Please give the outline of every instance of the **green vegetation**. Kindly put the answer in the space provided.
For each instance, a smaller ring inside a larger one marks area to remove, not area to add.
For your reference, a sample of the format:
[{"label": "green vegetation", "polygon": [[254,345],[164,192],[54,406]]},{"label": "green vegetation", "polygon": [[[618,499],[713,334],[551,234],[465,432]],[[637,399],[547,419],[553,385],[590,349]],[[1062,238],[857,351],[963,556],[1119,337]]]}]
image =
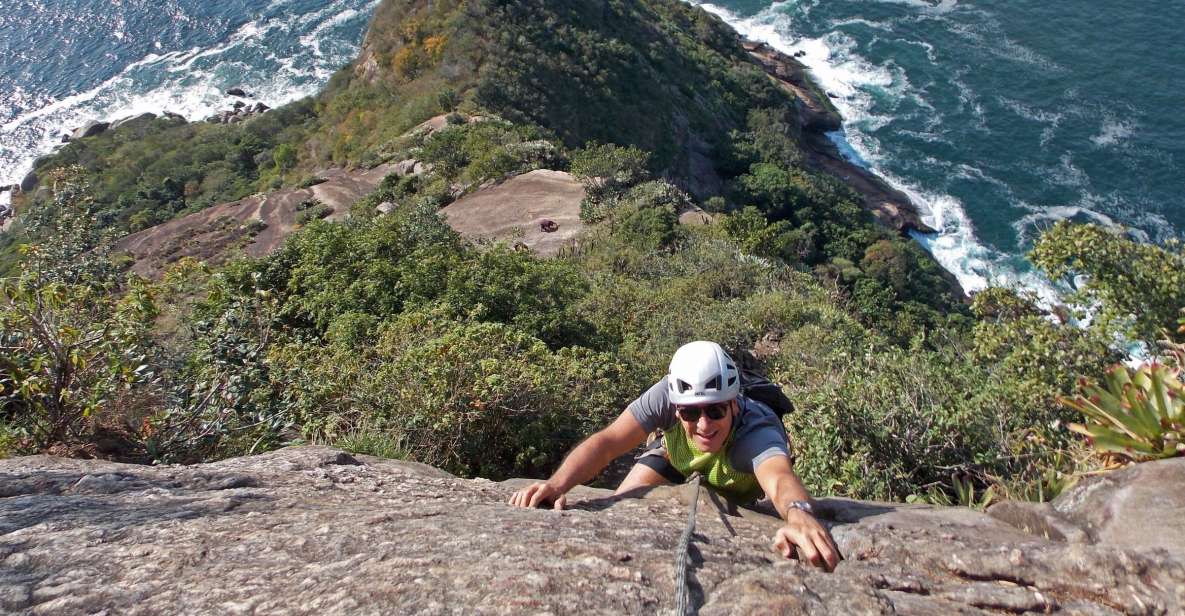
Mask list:
[{"label": "green vegetation", "polygon": [[[71,144],[37,166],[45,191],[22,206],[20,229],[0,248],[12,273],[0,283],[0,455],[59,449],[145,462],[182,462],[245,454],[301,442],[327,443],[360,452],[420,460],[469,476],[545,475],[584,436],[603,425],[664,372],[673,350],[690,339],[714,339],[783,386],[797,407],[786,419],[800,474],[814,493],[983,505],[996,497],[1050,499],[1086,461],[1082,443],[1064,427],[1081,416],[1062,404],[1079,378],[1098,379],[1119,357],[1111,347],[1121,332],[1152,340],[1185,306],[1180,249],[1138,244],[1093,227],[1055,226],[1034,249],[1033,260],[1056,277],[1086,274],[1082,298],[1100,314],[1087,329],[1046,316],[1031,297],[1005,289],[988,289],[966,307],[936,263],[917,246],[877,226],[848,187],[805,166],[795,102],[750,62],[720,20],[676,0],[461,2],[388,1],[378,7],[362,60],[338,74],[323,94],[237,125],[185,124],[166,119],[141,122]],[[159,282],[130,276],[109,249],[113,237],[208,205],[278,186],[312,186],[318,167],[418,160],[422,174],[388,177],[339,224],[323,220],[331,210],[314,200],[300,205],[300,229],[269,257],[234,260],[216,272],[184,259]],[[587,188],[581,215],[592,226],[578,246],[548,261],[501,245],[470,245],[444,223],[437,210],[468,191],[538,168],[569,169]],[[1080,398],[1121,421],[1086,425],[1096,444],[1110,440],[1139,451],[1167,452],[1179,445],[1179,401],[1168,400],[1175,373],[1153,368],[1130,378],[1120,414],[1107,399]],[[678,216],[696,205],[714,214],[710,226],[680,226]],[[691,191],[692,168],[717,178],[718,189]],[[393,204],[391,214],[374,215],[379,203]]]},{"label": "green vegetation", "polygon": [[1065,400],[1067,405],[1081,412],[1087,419],[1088,424],[1070,424],[1071,429],[1088,437],[1096,450],[1135,461],[1140,461],[1185,455],[1185,385],[1181,383],[1179,371],[1151,363],[1135,370],[1120,365],[1109,370],[1104,380],[1105,387],[1083,382],[1081,395]]},{"label": "green vegetation", "polygon": [[1086,281],[1075,298],[1083,305],[1100,305],[1102,309],[1095,316],[1099,327],[1116,330],[1153,347],[1164,331],[1174,331],[1179,309],[1185,305],[1185,247],[1179,241],[1162,246],[1141,243],[1116,232],[1094,225],[1074,225],[1062,221],[1045,233],[1033,249],[1031,259],[1054,279],[1069,279],[1082,275]]}]

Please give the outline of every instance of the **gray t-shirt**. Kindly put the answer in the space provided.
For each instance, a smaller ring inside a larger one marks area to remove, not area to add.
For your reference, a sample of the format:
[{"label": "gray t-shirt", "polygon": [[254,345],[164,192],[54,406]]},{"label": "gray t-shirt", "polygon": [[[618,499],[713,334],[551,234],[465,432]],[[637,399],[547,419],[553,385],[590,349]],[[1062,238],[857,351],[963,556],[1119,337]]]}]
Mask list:
[{"label": "gray t-shirt", "polygon": [[[774,411],[761,402],[741,396],[738,400],[741,410],[733,426],[733,441],[729,454],[729,461],[736,471],[751,473],[765,460],[778,455],[790,457],[789,446],[784,427]],[[648,433],[658,429],[667,430],[677,421],[674,406],[669,400],[667,378],[661,380],[628,405],[627,409]]]}]

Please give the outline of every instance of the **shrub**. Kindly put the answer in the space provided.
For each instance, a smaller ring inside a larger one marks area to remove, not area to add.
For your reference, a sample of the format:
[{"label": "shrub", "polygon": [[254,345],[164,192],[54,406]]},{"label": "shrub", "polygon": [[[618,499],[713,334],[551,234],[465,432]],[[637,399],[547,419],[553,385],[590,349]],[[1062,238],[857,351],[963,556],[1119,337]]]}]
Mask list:
[{"label": "shrub", "polygon": [[304,201],[299,204],[295,208],[297,212],[296,221],[297,225],[305,225],[311,222],[325,218],[332,214],[334,210],[332,207],[317,200],[313,199]]},{"label": "shrub", "polygon": [[297,153],[295,148],[289,144],[285,143],[277,146],[273,152],[273,158],[276,168],[281,171],[286,171],[294,167],[297,162]]},{"label": "shrub", "polygon": [[126,387],[150,377],[145,362],[145,337],[156,309],[149,296],[135,291],[118,300],[105,288],[49,281],[32,273],[20,278],[0,281],[0,367],[0,419],[28,436],[34,448],[41,449],[57,443],[72,444],[87,441],[92,424],[89,417],[107,405]]},{"label": "shrub", "polygon": [[357,440],[365,433],[377,434],[379,443],[398,443],[398,449],[414,459],[461,474],[491,477],[536,476],[550,472],[580,439],[606,424],[624,406],[626,393],[618,386],[622,368],[611,356],[573,347],[552,351],[539,340],[505,324],[452,319],[440,309],[429,312],[410,312],[383,323],[372,341],[353,348],[336,341],[329,349],[303,345],[274,353],[275,365],[292,379],[290,392],[309,438],[333,442]]},{"label": "shrub", "polygon": [[460,473],[499,478],[515,475],[534,474],[553,468],[582,437],[604,425],[625,405],[616,383],[619,369],[609,357],[571,348],[552,353],[541,342],[503,325],[488,323],[463,323],[445,327],[418,322],[410,332],[407,320],[384,333],[383,347],[407,349],[391,361],[382,365],[362,396],[380,408],[381,416],[398,426],[406,436],[409,449],[421,460]]},{"label": "shrub", "polygon": [[575,152],[571,159],[571,173],[585,186],[586,196],[581,205],[581,217],[585,222],[594,223],[603,219],[617,199],[621,198],[628,189],[646,180],[649,175],[647,168],[649,154],[634,147],[622,147],[611,144],[597,144],[593,143]]},{"label": "shrub", "polygon": [[1182,382],[1180,370],[1153,363],[1132,369],[1120,364],[1110,369],[1103,379],[1103,386],[1083,379],[1080,385],[1081,393],[1075,397],[1062,399],[1064,404],[1082,413],[1087,424],[1070,424],[1070,429],[1085,436],[1096,451],[1106,456],[1132,462],[1138,462],[1185,455],[1185,386]]},{"label": "shrub", "polygon": [[1095,326],[1141,340],[1154,347],[1163,330],[1174,331],[1179,308],[1185,304],[1185,255],[1182,244],[1176,242],[1161,246],[1141,243],[1096,225],[1075,225],[1062,220],[1039,238],[1029,258],[1052,278],[1066,280],[1078,276],[1085,283],[1076,295],[1083,305],[1098,307]]}]

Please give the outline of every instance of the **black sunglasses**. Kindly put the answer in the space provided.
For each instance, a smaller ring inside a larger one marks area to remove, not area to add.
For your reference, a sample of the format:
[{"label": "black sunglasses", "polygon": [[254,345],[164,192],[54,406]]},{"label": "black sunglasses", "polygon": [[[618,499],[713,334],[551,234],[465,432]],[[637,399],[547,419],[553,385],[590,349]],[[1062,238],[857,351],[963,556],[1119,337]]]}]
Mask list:
[{"label": "black sunglasses", "polygon": [[724,418],[731,408],[729,402],[722,402],[704,406],[677,406],[675,410],[682,420],[690,422],[697,422],[703,413],[711,420],[715,421]]}]

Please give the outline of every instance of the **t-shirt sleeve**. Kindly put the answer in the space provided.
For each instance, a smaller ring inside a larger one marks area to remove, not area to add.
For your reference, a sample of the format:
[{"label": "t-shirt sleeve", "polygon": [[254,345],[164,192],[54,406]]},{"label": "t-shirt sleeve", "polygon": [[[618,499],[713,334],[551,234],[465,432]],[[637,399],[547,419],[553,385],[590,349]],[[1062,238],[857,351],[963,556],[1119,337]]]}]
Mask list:
[{"label": "t-shirt sleeve", "polygon": [[754,401],[749,401],[741,424],[738,428],[730,457],[734,468],[742,472],[751,473],[766,460],[775,456],[783,456],[790,457],[789,443],[784,429],[775,413],[766,406]]},{"label": "t-shirt sleeve", "polygon": [[666,376],[648,389],[640,396],[628,405],[627,409],[648,433],[658,429],[667,430],[674,422],[674,413],[673,408],[669,401]]}]

